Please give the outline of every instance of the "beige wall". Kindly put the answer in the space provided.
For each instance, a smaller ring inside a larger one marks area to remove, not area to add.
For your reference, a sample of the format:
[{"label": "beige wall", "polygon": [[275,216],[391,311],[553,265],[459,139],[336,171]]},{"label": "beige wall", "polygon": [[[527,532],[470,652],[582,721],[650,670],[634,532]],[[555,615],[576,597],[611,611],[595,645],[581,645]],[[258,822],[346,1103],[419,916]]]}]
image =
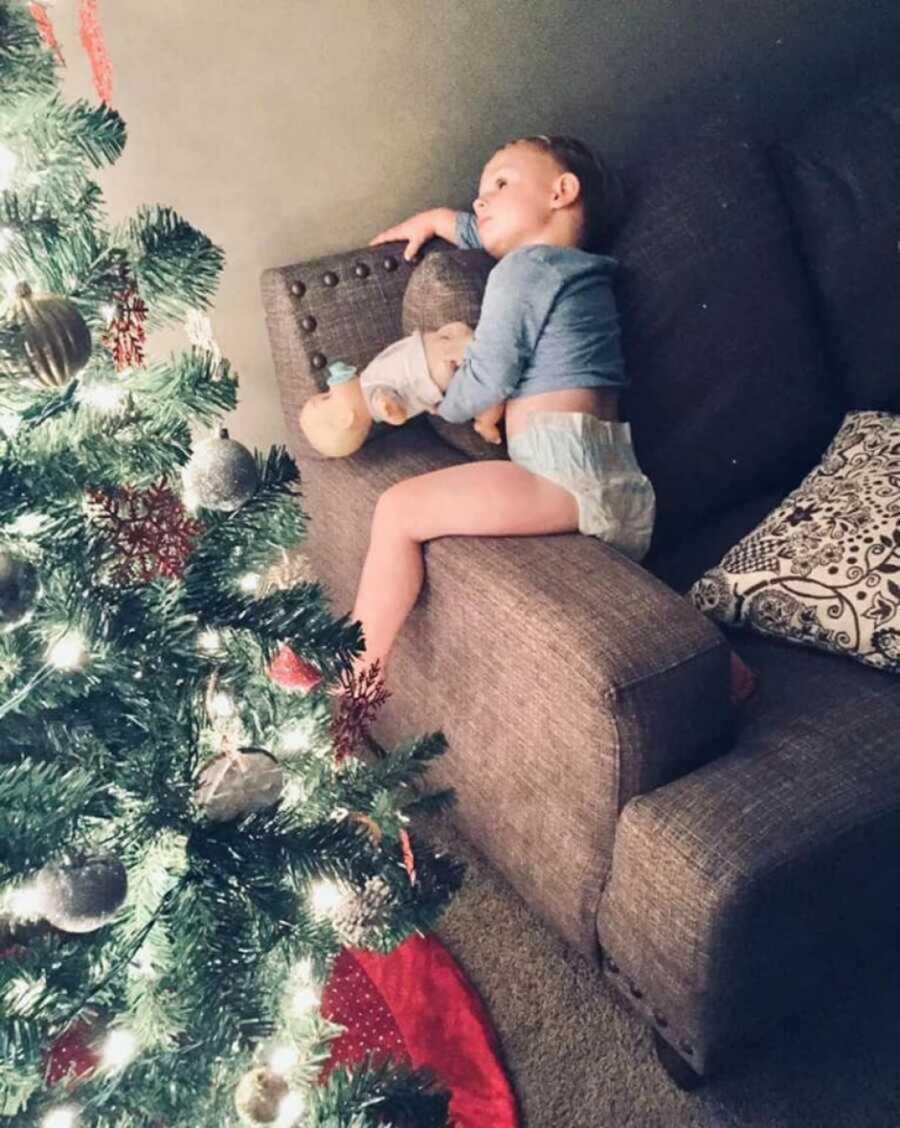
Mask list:
[{"label": "beige wall", "polygon": [[[436,204],[468,205],[483,163],[500,141],[529,132],[568,132],[581,136],[616,162],[642,158],[662,143],[689,136],[708,112],[762,131],[787,127],[800,110],[869,63],[900,69],[900,5],[888,0],[451,0],[101,0],[100,12],[114,69],[113,104],[128,122],[129,142],[119,163],[100,175],[112,220],[124,219],[141,203],[169,204],[224,249],[227,262],[211,319],[220,344],[241,375],[241,403],[230,424],[233,436],[252,446],[285,441],[258,292],[261,269],[364,245],[377,231],[416,211]],[[65,94],[94,98],[87,62],[78,41],[75,0],[57,0],[51,9],[68,63]],[[182,346],[181,334],[171,333],[151,344],[157,354]]]}]

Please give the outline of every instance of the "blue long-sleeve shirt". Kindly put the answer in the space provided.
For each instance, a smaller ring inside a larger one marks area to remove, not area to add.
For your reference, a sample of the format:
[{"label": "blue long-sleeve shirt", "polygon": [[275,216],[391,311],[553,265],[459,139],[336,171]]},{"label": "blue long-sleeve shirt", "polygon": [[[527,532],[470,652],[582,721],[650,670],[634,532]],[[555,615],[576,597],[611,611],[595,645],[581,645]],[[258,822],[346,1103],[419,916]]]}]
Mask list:
[{"label": "blue long-sleeve shirt", "polygon": [[[621,347],[619,317],[610,278],[619,265],[616,259],[574,248],[535,244],[507,253],[489,273],[477,328],[436,412],[448,422],[466,422],[500,401],[556,390],[600,386],[625,387],[628,383]],[[482,248],[474,214],[459,211],[456,221],[457,245],[471,249]]]}]

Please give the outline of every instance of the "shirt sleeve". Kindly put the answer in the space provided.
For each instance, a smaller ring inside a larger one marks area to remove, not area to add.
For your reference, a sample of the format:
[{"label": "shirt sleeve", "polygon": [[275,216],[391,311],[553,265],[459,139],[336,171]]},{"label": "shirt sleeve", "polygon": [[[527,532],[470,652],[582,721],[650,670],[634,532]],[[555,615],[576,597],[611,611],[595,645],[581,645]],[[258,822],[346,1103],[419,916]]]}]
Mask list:
[{"label": "shirt sleeve", "polygon": [[521,253],[513,252],[495,266],[488,277],[479,322],[436,413],[448,422],[463,422],[473,419],[489,407],[507,399],[518,384],[531,362],[535,347],[559,290],[558,276],[552,268]]},{"label": "shirt sleeve", "polygon": [[481,241],[475,215],[469,212],[459,211],[456,215],[456,242],[459,247],[467,249],[484,249]]}]

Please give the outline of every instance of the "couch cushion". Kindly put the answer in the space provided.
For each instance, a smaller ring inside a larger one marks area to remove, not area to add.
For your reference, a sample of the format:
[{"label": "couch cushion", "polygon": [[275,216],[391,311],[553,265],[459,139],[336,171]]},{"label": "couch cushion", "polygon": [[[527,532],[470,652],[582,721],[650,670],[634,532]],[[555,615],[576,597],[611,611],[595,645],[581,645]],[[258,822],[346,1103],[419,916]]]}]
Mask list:
[{"label": "couch cushion", "polygon": [[840,102],[830,103],[811,116],[800,135],[774,145],[770,151],[796,223],[804,257],[809,268],[824,329],[846,397],[846,407],[900,411],[900,195],[900,81],[881,83]]},{"label": "couch cushion", "polygon": [[849,413],[822,460],[784,501],[691,586],[688,597],[697,608],[722,623],[740,624],[767,635],[845,655],[871,666],[900,673],[900,585],[894,579],[900,572],[900,415],[871,411]]},{"label": "couch cushion", "polygon": [[[473,327],[477,325],[488,275],[496,262],[483,251],[454,249],[448,252],[427,254],[411,276],[404,295],[402,321],[404,334],[410,334],[416,330],[424,332],[435,330],[452,321],[461,321]],[[505,442],[499,445],[489,443],[473,429],[472,422],[451,423],[436,415],[429,414],[426,421],[443,440],[471,458],[492,460],[508,458]]]},{"label": "couch cushion", "polygon": [[684,536],[709,515],[799,477],[815,462],[839,424],[842,413],[837,389],[830,386],[815,328],[811,291],[805,279],[771,164],[757,142],[715,138],[624,170],[630,198],[629,215],[610,251],[621,261],[615,284],[622,317],[623,347],[632,385],[623,394],[622,415],[631,422],[638,460],[657,491],[657,526],[652,548]]},{"label": "couch cushion", "polygon": [[708,569],[719,563],[726,552],[776,508],[788,491],[779,487],[744,501],[710,517],[689,535],[679,540],[658,547],[643,558],[640,564],[678,592],[685,594],[696,580]]},{"label": "couch cushion", "polygon": [[724,1050],[741,1037],[757,1034],[827,984],[828,960],[844,951],[843,942],[883,930],[885,942],[892,943],[899,917],[895,892],[900,866],[896,845],[900,827],[900,768],[895,735],[900,722],[900,696],[893,676],[822,653],[725,629],[727,636],[760,674],[760,696],[746,712],[736,749],[711,763],[627,804],[619,819],[612,869],[599,914],[599,936],[615,971],[611,977],[651,1022],[665,1022],[663,1032],[701,1072],[714,1069]]}]

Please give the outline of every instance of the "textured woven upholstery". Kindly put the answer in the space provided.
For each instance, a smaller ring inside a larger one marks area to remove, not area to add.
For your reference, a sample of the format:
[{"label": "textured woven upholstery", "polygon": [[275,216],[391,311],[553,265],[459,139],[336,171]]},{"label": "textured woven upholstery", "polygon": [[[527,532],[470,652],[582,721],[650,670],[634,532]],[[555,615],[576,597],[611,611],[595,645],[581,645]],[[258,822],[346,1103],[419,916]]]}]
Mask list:
[{"label": "textured woven upholstery", "polygon": [[759,669],[766,691],[731,753],[667,786],[630,801],[620,816],[612,871],[597,919],[609,978],[700,1073],[713,1072],[736,1044],[765,1030],[775,1017],[796,1010],[820,991],[836,953],[845,956],[863,932],[878,933],[893,942],[900,913],[895,891],[900,873],[900,776],[895,735],[900,725],[900,692],[895,674],[864,669],[841,657],[755,640],[741,648],[747,660]]},{"label": "textured woven upholstery", "polygon": [[[619,288],[625,354],[635,382],[624,401],[640,463],[653,481],[661,505],[659,533],[641,566],[587,536],[440,538],[426,545],[426,584],[392,654],[391,693],[374,734],[388,745],[427,731],[444,730],[450,748],[429,773],[429,785],[457,789],[456,824],[528,900],[575,947],[599,961],[602,943],[611,982],[697,1072],[712,1071],[744,1037],[757,1035],[808,1001],[827,979],[829,959],[843,943],[877,935],[898,913],[891,889],[900,863],[900,764],[894,747],[900,712],[897,678],[842,658],[713,625],[680,594],[787,495],[822,454],[849,404],[827,342],[848,339],[821,320],[847,311],[840,286],[823,302],[812,287],[815,225],[796,226],[803,192],[787,203],[765,149],[755,143],[706,141],[689,153],[671,153],[629,172],[633,210],[612,251],[623,263]],[[409,271],[400,244],[358,250],[264,272],[263,298],[282,403],[300,471],[311,536],[305,547],[339,614],[351,609],[378,495],[399,479],[466,460],[419,419],[384,432],[349,459],[323,461],[307,448],[297,426],[298,407],[320,386],[324,365],[337,358],[362,366],[402,332],[401,311]],[[727,707],[729,644],[761,673],[761,697],[740,724]],[[879,196],[877,162],[865,151],[868,196],[896,215],[895,198]],[[435,239],[424,253],[444,254],[448,246]],[[851,156],[841,174],[855,183]]]}]

